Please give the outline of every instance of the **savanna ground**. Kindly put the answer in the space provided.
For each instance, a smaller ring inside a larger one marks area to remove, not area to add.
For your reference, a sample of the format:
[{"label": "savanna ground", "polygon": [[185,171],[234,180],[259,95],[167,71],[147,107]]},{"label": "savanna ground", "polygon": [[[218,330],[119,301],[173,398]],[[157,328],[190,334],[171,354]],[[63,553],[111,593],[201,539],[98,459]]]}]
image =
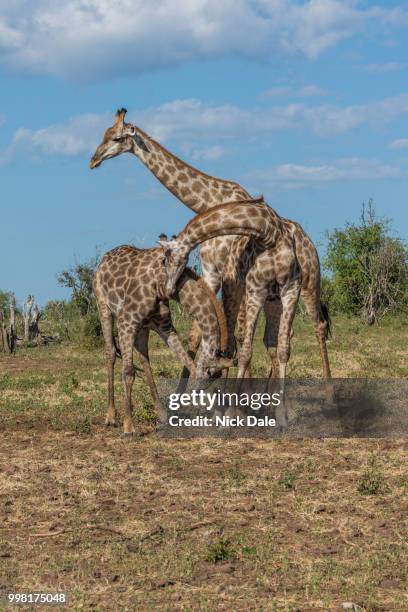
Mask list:
[{"label": "savanna ground", "polygon": [[[386,439],[277,439],[273,440],[225,439],[170,440],[159,437],[153,429],[150,397],[144,383],[137,379],[133,394],[140,435],[123,440],[118,429],[105,430],[103,423],[106,401],[106,384],[102,349],[87,350],[64,344],[56,346],[21,349],[15,357],[0,357],[1,464],[0,499],[0,589],[68,591],[71,609],[126,610],[341,610],[343,602],[353,602],[366,610],[408,610],[408,475],[407,462],[408,440]],[[408,376],[408,321],[398,318],[368,329],[355,319],[335,318],[334,337],[329,346],[334,377],[369,377],[404,378]],[[321,369],[317,345],[309,325],[298,317],[289,372],[290,377],[319,377]],[[176,377],[180,368],[156,337],[151,338],[151,358],[156,376]],[[258,331],[253,370],[255,377],[266,375],[268,364]],[[117,398],[121,400],[120,361],[117,370]]]}]

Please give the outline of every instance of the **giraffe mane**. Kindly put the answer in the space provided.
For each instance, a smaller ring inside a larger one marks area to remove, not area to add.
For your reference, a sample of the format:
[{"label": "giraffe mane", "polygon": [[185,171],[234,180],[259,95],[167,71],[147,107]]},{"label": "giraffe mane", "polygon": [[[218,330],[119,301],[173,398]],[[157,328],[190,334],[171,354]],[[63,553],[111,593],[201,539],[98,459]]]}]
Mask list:
[{"label": "giraffe mane", "polygon": [[184,272],[188,276],[196,281],[202,288],[207,294],[211,301],[215,311],[216,316],[218,321],[220,334],[220,351],[222,352],[226,350],[227,346],[227,326],[225,314],[224,310],[222,306],[214,293],[209,286],[202,277],[201,277],[190,268],[185,268]]},{"label": "giraffe mane", "polygon": [[[144,137],[151,141],[160,149],[165,153],[183,165],[187,167],[195,172],[200,175],[208,179],[212,179],[226,184],[233,185],[238,187],[247,193],[245,189],[235,181],[227,180],[219,178],[201,171],[187,162],[183,160],[171,152],[141,129],[142,128],[137,127],[138,132]],[[248,193],[248,199],[250,196]]]},{"label": "giraffe mane", "polygon": [[186,231],[190,224],[194,223],[198,220],[201,220],[219,210],[225,210],[229,208],[234,209],[237,204],[248,203],[253,204],[260,203],[264,202],[263,196],[255,199],[251,198],[233,201],[218,205],[208,210],[196,214],[186,225],[182,233]]}]

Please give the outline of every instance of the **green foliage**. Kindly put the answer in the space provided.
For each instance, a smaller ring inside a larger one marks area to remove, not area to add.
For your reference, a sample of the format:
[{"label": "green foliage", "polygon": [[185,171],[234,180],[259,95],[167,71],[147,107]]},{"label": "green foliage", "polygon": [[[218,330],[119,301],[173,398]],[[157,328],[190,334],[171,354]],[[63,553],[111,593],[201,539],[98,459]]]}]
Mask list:
[{"label": "green foliage", "polygon": [[50,300],[46,305],[43,311],[42,319],[48,330],[51,334],[58,335],[61,340],[69,341],[74,340],[77,333],[80,319],[80,313],[76,305],[63,300]]},{"label": "green foliage", "polygon": [[393,313],[406,308],[408,301],[408,250],[400,238],[391,236],[390,227],[388,221],[376,217],[371,199],[367,207],[363,204],[360,224],[348,224],[342,229],[336,229],[328,234],[328,245],[325,266],[332,278],[324,280],[322,286],[323,300],[328,302],[333,312],[342,312],[354,315],[360,315],[367,323],[372,324],[387,312]]},{"label": "green foliage", "polygon": [[382,473],[380,465],[379,465],[375,456],[370,457],[370,458],[368,467],[359,480],[357,484],[357,488],[358,492],[364,495],[375,495],[383,490],[384,484],[384,477]]},{"label": "green foliage", "polygon": [[2,310],[4,315],[6,316],[8,311],[9,295],[8,293],[1,291],[0,292],[0,310]]},{"label": "green foliage", "polygon": [[101,344],[102,342],[102,330],[100,320],[97,312],[91,312],[84,316],[82,322],[82,331],[84,342],[85,347],[92,348]]},{"label": "green foliage", "polygon": [[57,300],[49,301],[45,306],[43,317],[47,324],[51,333],[57,333],[61,340],[71,341],[90,349],[102,344],[102,331],[93,290],[93,277],[100,258],[96,256],[86,263],[78,263],[70,269],[62,272],[58,277],[58,282],[71,290],[71,301]]},{"label": "green foliage", "polygon": [[84,263],[78,263],[68,270],[62,271],[57,278],[59,284],[70,289],[72,293],[71,302],[78,308],[81,315],[86,315],[92,312],[96,312],[96,302],[93,290],[93,277],[99,261],[99,256],[98,255]]},{"label": "green foliage", "polygon": [[236,554],[231,544],[230,539],[224,537],[220,537],[220,538],[208,546],[206,560],[211,563],[217,563],[231,559],[235,558]]},{"label": "green foliage", "polygon": [[277,483],[285,489],[291,489],[294,487],[294,483],[297,477],[297,475],[289,470],[285,469],[282,473]]},{"label": "green foliage", "polygon": [[257,548],[253,546],[244,546],[242,549],[242,553],[245,557],[250,558],[256,558],[258,554],[257,552]]}]

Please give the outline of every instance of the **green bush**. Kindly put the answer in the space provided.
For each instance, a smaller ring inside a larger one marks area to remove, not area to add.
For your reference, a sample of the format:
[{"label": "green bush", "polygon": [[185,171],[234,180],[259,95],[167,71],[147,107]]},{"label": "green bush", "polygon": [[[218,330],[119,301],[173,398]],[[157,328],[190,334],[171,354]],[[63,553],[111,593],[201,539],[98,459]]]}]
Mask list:
[{"label": "green bush", "polygon": [[82,328],[83,340],[84,344],[87,348],[91,348],[102,345],[102,330],[100,320],[98,315],[96,312],[92,312],[85,316],[82,320]]},{"label": "green bush", "polygon": [[367,206],[363,205],[360,224],[348,224],[342,229],[336,229],[328,234],[328,244],[325,267],[331,274],[330,279],[324,279],[322,286],[323,298],[327,300],[332,312],[341,312],[362,317],[370,325],[387,313],[394,313],[406,309],[408,304],[408,249],[400,238],[392,236],[388,220],[376,218],[372,201]]}]

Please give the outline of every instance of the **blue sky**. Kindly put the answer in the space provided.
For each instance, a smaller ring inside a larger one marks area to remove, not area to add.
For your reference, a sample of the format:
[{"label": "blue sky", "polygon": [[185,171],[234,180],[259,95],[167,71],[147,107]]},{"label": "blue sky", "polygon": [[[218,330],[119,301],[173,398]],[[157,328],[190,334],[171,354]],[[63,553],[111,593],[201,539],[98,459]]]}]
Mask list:
[{"label": "blue sky", "polygon": [[211,174],[239,181],[255,195],[263,193],[269,204],[284,216],[299,221],[317,244],[324,244],[324,231],[358,219],[361,203],[373,197],[378,214],[389,217],[400,236],[408,239],[408,208],[405,201],[408,185],[408,2],[247,0],[88,0],[3,0],[0,6],[0,163],[1,194],[0,289],[15,291],[19,301],[32,292],[40,303],[68,295],[56,282],[57,272],[123,242],[152,247],[161,232],[179,232],[192,214],[157,182],[135,156],[122,155],[91,172],[87,162],[118,107],[127,106],[129,118],[182,158]]}]

